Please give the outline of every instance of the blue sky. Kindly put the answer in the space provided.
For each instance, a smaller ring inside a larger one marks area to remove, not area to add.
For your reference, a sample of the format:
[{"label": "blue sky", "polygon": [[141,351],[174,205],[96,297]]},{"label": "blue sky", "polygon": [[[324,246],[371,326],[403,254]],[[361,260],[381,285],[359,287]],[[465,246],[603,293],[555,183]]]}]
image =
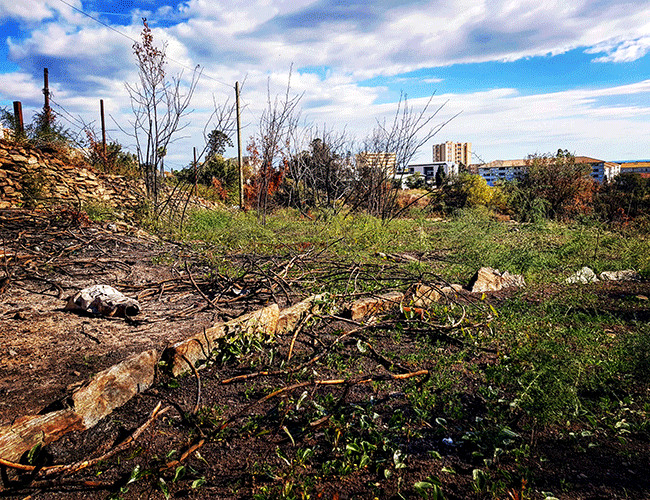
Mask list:
[{"label": "blue sky", "polygon": [[347,2],[328,0],[253,0],[249,2],[196,0],[169,2],[150,0],[0,0],[0,106],[11,106],[12,101],[21,100],[28,116],[42,106],[42,68],[48,66],[56,111],[70,127],[96,122],[99,99],[104,99],[110,117],[110,136],[133,148],[120,128],[128,129],[131,117],[125,82],[135,83],[137,76],[131,45],[142,29],[141,17],[147,17],[157,43],[166,43],[170,75],[182,72],[185,83],[192,67],[199,63],[204,70],[192,102],[188,124],[170,149],[168,163],[179,167],[189,162],[192,146],[202,147],[204,127],[216,102],[233,101],[235,81],[243,82],[244,137],[254,135],[268,90],[282,92],[292,66],[291,89],[301,97],[303,127],[314,125],[344,131],[361,142],[378,120],[391,117],[402,92],[416,110],[434,93],[434,108],[446,103],[436,118],[438,124],[457,114],[417,156],[418,163],[431,160],[431,144],[447,140],[472,142],[475,153],[485,161],[521,158],[533,153],[553,152],[560,148],[582,155],[611,160],[650,158],[650,3],[615,0],[534,1],[530,0],[354,0]]}]

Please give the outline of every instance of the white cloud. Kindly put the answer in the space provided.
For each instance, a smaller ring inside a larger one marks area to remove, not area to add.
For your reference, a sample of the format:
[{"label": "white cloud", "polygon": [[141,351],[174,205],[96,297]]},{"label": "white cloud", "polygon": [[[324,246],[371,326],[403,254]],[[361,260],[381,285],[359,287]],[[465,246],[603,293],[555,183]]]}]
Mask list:
[{"label": "white cloud", "polygon": [[55,9],[53,4],[58,3],[54,0],[46,0],[41,2],[37,2],[28,0],[0,0],[0,21],[7,18],[30,22],[39,21],[53,17]]},{"label": "white cloud", "polygon": [[610,104],[611,98],[645,97],[645,102],[650,103],[650,79],[636,84],[597,89],[574,90],[534,95],[521,95],[513,89],[504,89],[460,95],[442,95],[441,98],[448,98],[450,111],[462,111],[461,115],[450,123],[440,134],[441,143],[445,140],[469,141],[473,143],[474,148],[485,160],[522,158],[536,152],[553,152],[560,148],[581,154],[609,160],[650,157],[650,145],[647,140],[647,124],[650,119],[650,105],[625,106]]},{"label": "white cloud", "polygon": [[36,102],[35,99],[41,94],[41,86],[34,80],[34,76],[31,74],[19,72],[12,73],[0,74],[0,96],[8,101],[15,101]]},{"label": "white cloud", "polygon": [[650,50],[650,36],[633,40],[609,41],[599,44],[585,52],[593,54],[606,53],[606,56],[595,58],[593,62],[602,63],[615,62],[613,63],[631,62],[639,59],[647,54]]},{"label": "white cloud", "polygon": [[57,18],[62,20],[78,22],[83,22],[83,15],[74,9],[82,9],[82,5],[81,0],[66,0],[67,4],[57,0],[0,0],[0,23],[8,18],[23,23],[37,23]]},{"label": "white cloud", "polygon": [[[289,68],[293,63],[292,89],[302,96],[304,118],[316,124],[343,128],[361,139],[381,117],[393,114],[395,103],[376,104],[387,95],[387,88],[359,86],[360,80],[383,74],[408,86],[409,78],[400,76],[405,72],[460,63],[515,60],[538,55],[558,54],[578,48],[594,55],[594,62],[611,63],[635,61],[650,52],[650,6],[647,2],[538,0],[434,0],[409,3],[401,1],[339,0],[256,0],[244,6],[238,1],[189,0],[176,8],[134,10],[132,24],[118,29],[137,39],[141,29],[139,14],[149,15],[156,42],[166,41],[170,75],[200,63],[206,77],[201,79],[193,101],[189,127],[181,134],[191,136],[170,147],[169,160],[183,163],[198,142],[214,96],[220,101],[234,97],[233,82],[244,81],[244,137],[251,135],[267,100],[267,81],[273,94],[284,91]],[[487,160],[566,148],[594,156],[623,157],[633,144],[638,152],[648,147],[641,125],[648,117],[649,83],[522,96],[516,88],[436,96],[436,102],[450,101],[440,114],[441,122],[459,111],[464,112],[442,130],[436,140],[470,140]],[[130,41],[74,11],[57,0],[0,0],[0,20],[10,18],[25,24],[43,22],[8,40],[9,57],[21,68],[17,73],[0,74],[0,96],[7,101],[19,99],[36,104],[42,100],[40,77],[43,65],[48,65],[56,98],[69,111],[96,121],[98,99],[102,98],[118,123],[127,127],[129,105],[123,82],[137,80]],[[300,73],[296,70],[310,66],[325,68],[323,74]],[[640,102],[622,103],[624,96],[645,96]],[[438,83],[442,80],[429,76],[419,83]],[[431,151],[424,151],[421,159],[428,160]],[[68,0],[81,9],[81,0]],[[422,105],[423,100],[412,100],[411,104]]]}]

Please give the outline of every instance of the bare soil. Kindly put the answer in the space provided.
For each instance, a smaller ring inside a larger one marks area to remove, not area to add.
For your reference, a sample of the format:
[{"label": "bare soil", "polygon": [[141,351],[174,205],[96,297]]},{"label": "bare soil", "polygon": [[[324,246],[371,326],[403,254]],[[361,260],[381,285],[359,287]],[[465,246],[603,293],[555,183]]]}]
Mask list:
[{"label": "bare soil", "polygon": [[[173,380],[161,370],[153,387],[139,395],[87,432],[70,434],[41,452],[36,465],[69,464],[107,454],[145,423],[151,425],[122,452],[76,472],[50,477],[1,468],[0,498],[72,498],[254,498],[331,498],[419,498],[411,485],[439,478],[446,498],[492,498],[474,486],[473,469],[485,467],[478,444],[463,438],[462,422],[453,427],[419,419],[405,395],[427,381],[417,374],[398,381],[390,375],[436,369],[437,360],[457,354],[459,346],[442,338],[434,355],[419,359],[417,339],[380,329],[354,334],[353,322],[331,317],[310,328],[280,336],[262,350],[246,345],[233,347],[232,356],[213,359],[199,372]],[[274,299],[285,306],[303,297],[269,286],[247,296],[236,276],[215,275],[189,247],[160,240],[132,227],[91,223],[75,211],[40,212],[0,211],[3,256],[0,262],[6,278],[0,286],[0,425],[56,406],[93,374],[145,349],[164,347],[218,321],[255,309]],[[585,448],[552,426],[525,432],[524,421],[511,424],[532,451],[519,457],[508,453],[491,479],[502,483],[502,498],[544,498],[540,491],[551,491],[561,499],[650,498],[650,444],[642,434],[624,440],[603,436],[596,447]],[[96,283],[108,284],[141,301],[142,313],[132,319],[85,316],[63,310],[67,297],[80,289]],[[482,378],[478,369],[465,374],[457,403],[471,424],[489,418]],[[648,320],[649,306],[621,308],[618,300],[650,293],[648,283],[600,284],[597,292],[615,313]],[[480,370],[500,362],[496,350],[478,350],[471,362]],[[369,443],[370,466],[340,441],[354,447]],[[395,468],[395,448],[408,457],[406,468]],[[527,300],[538,301],[558,291],[550,290],[533,292]],[[399,359],[411,359],[405,367],[388,364],[391,352]],[[491,295],[488,300],[497,305],[509,297],[507,293]],[[330,355],[317,363],[312,360],[326,347]],[[154,419],[149,418],[159,402],[165,410]],[[278,373],[258,373],[271,364]],[[373,350],[362,350],[369,339]],[[305,366],[299,372],[286,368]]]},{"label": "bare soil", "polygon": [[[186,247],[163,241],[137,228],[119,223],[94,224],[81,214],[68,208],[51,212],[36,212],[16,210],[0,210],[0,225],[3,245],[0,249],[0,276],[4,277],[0,302],[0,425],[6,425],[19,416],[39,413],[47,406],[63,398],[94,374],[136,353],[155,348],[159,350],[223,319],[228,319],[258,307],[257,303],[245,300],[224,300],[229,303],[215,313],[194,286],[185,267],[186,263],[198,273],[205,274],[205,268],[195,264],[195,254]],[[95,284],[111,285],[129,297],[139,298],[142,313],[132,318],[93,317],[65,310],[68,298],[80,290]],[[237,299],[229,291],[227,282],[222,282],[224,299]],[[207,290],[210,286],[205,280],[194,280]]]}]

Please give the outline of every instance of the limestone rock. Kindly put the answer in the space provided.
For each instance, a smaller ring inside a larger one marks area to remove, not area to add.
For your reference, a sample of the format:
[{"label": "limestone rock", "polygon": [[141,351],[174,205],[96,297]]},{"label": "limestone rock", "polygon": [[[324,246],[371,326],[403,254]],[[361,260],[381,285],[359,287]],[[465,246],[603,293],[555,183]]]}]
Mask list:
[{"label": "limestone rock", "polygon": [[566,283],[571,284],[586,284],[594,282],[598,282],[599,280],[593,270],[585,266],[573,275],[566,279]]},{"label": "limestone rock", "polygon": [[404,298],[404,293],[400,292],[389,292],[389,293],[374,297],[359,299],[352,304],[349,309],[349,313],[352,320],[358,320],[377,313],[388,310],[398,305]]},{"label": "limestone rock", "polygon": [[82,419],[85,428],[90,428],[115,409],[123,405],[134,396],[150,387],[154,380],[155,368],[159,358],[159,353],[155,350],[149,350],[137,355],[131,356],[124,361],[97,374],[88,385],[77,390],[72,396],[75,411]]},{"label": "limestone rock", "polygon": [[626,269],[628,270],[612,271],[605,271],[599,274],[599,278],[604,281],[637,281],[641,279],[641,275],[632,269]]},{"label": "limestone rock", "polygon": [[267,307],[242,316],[225,323],[217,324],[190,338],[175,344],[168,348],[162,356],[169,361],[172,373],[176,376],[191,370],[190,363],[194,366],[198,361],[202,361],[208,358],[213,350],[218,347],[219,343],[232,339],[238,335],[255,336],[260,340],[269,340],[276,332],[279,316],[279,308],[277,303]]},{"label": "limestone rock", "polygon": [[512,274],[507,271],[502,272],[497,269],[486,267],[481,267],[470,281],[469,287],[473,293],[477,293],[493,291],[498,291],[505,288],[518,287],[525,287],[525,282],[523,276]]},{"label": "limestone rock", "polygon": [[0,458],[11,461],[18,461],[23,454],[39,444],[45,445],[55,441],[68,432],[84,429],[81,417],[69,408],[40,415],[29,415],[18,418],[9,426],[0,427]]},{"label": "limestone rock", "polygon": [[292,331],[304,317],[311,313],[317,313],[320,308],[319,306],[325,297],[319,294],[310,297],[290,307],[280,311],[277,326],[276,333],[279,334]]},{"label": "limestone rock", "polygon": [[416,286],[415,291],[413,295],[413,304],[417,307],[421,307],[425,308],[428,307],[433,303],[439,302],[442,297],[442,290],[438,288],[422,284]]}]

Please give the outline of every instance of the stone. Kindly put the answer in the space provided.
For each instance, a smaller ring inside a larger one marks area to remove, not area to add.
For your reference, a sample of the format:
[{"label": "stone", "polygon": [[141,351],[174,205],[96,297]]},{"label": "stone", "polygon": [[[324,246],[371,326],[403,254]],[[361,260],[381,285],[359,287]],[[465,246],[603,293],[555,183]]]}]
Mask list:
[{"label": "stone", "polygon": [[442,290],[436,287],[432,287],[424,284],[418,284],[413,296],[413,302],[414,306],[424,308],[429,307],[433,303],[439,302],[442,297]]},{"label": "stone", "polygon": [[442,287],[441,291],[446,295],[448,296],[453,295],[451,296],[458,294],[463,288],[461,285],[457,284],[450,284],[452,285]]},{"label": "stone", "polygon": [[592,283],[600,281],[596,275],[593,270],[585,266],[574,274],[566,279],[566,283],[571,284],[585,284]]},{"label": "stone", "polygon": [[626,269],[628,270],[612,271],[605,271],[599,274],[599,278],[604,281],[638,281],[642,278],[637,272],[632,269]]},{"label": "stone", "polygon": [[309,314],[320,312],[320,306],[325,297],[321,294],[317,295],[314,295],[288,308],[286,308],[279,312],[279,316],[276,331],[277,335],[293,331],[301,321]]},{"label": "stone", "polygon": [[354,302],[350,307],[348,312],[352,320],[356,320],[388,310],[400,304],[404,298],[404,293],[400,292],[390,292],[379,296],[360,299]]},{"label": "stone", "polygon": [[279,308],[276,303],[265,308],[244,315],[225,323],[219,323],[183,341],[177,343],[168,348],[163,354],[163,358],[168,361],[173,375],[177,376],[191,370],[190,363],[195,367],[197,362],[208,359],[213,351],[219,347],[221,342],[231,340],[238,335],[255,336],[261,340],[270,340],[274,335],[277,328],[279,316]]},{"label": "stone", "polygon": [[507,271],[502,272],[497,269],[486,267],[481,267],[470,281],[469,286],[472,293],[479,293],[493,291],[499,291],[505,288],[520,287],[525,287],[526,285],[522,275],[511,274]]},{"label": "stone", "polygon": [[150,350],[130,357],[120,363],[109,368],[95,375],[88,385],[79,389],[73,393],[74,411],[82,419],[83,425],[86,429],[93,427],[103,418],[138,394],[149,388],[153,383],[156,365],[159,359],[159,353],[155,350]]},{"label": "stone", "polygon": [[22,455],[37,445],[46,445],[57,440],[65,434],[73,431],[84,430],[83,422],[80,416],[70,409],[65,409],[40,415],[29,415],[18,418],[9,426],[0,427],[0,458],[11,461],[18,461]]}]

